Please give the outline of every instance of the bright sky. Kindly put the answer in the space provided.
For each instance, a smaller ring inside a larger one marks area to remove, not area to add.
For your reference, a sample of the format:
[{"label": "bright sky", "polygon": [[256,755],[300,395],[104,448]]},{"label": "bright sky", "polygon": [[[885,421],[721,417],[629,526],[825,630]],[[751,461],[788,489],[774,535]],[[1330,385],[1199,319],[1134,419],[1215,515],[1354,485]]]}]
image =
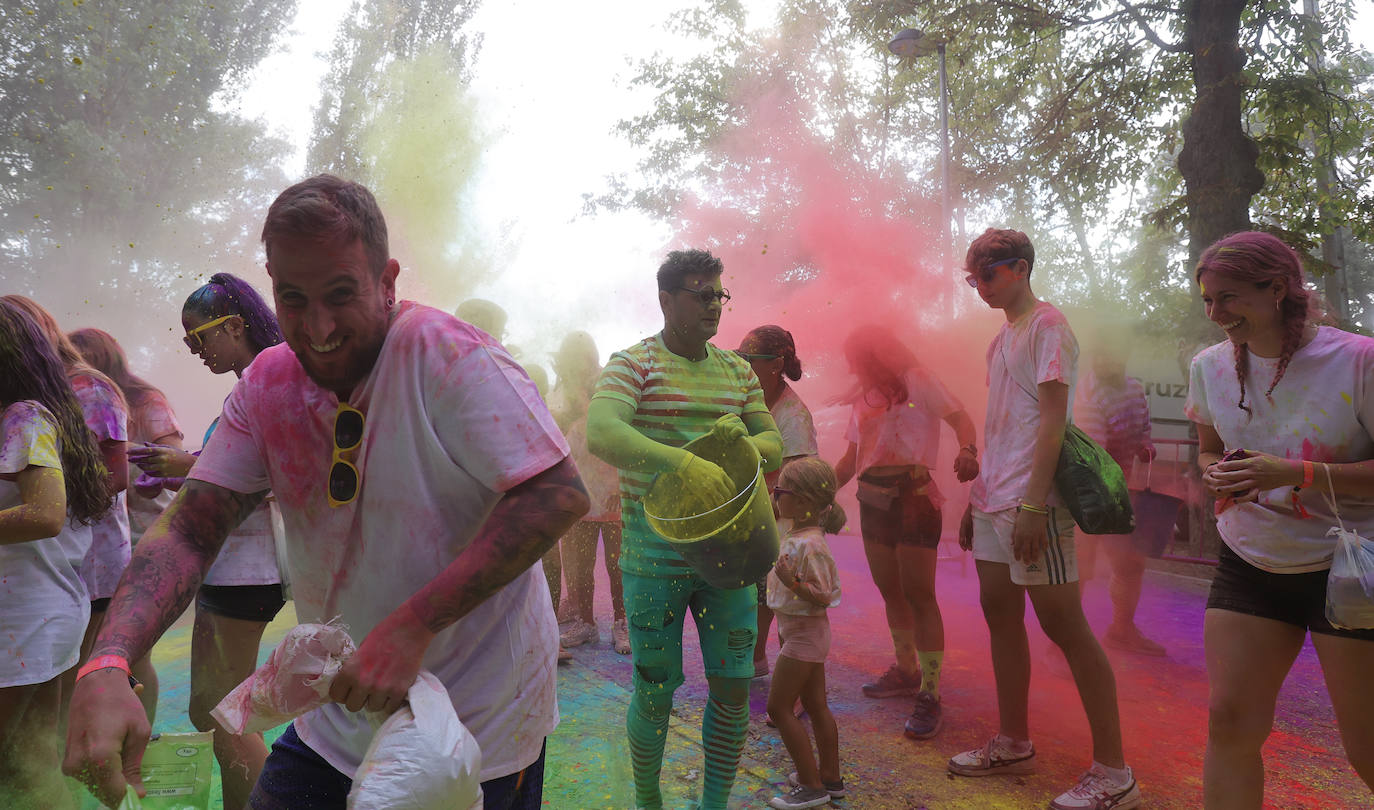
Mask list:
[{"label": "bright sky", "polygon": [[[671,234],[667,227],[637,213],[581,217],[584,193],[602,190],[606,175],[634,168],[635,153],[610,131],[618,119],[649,107],[652,95],[629,87],[633,61],[662,50],[680,56],[685,46],[663,31],[662,23],[674,9],[687,4],[684,0],[602,0],[591,14],[585,5],[532,0],[485,2],[472,26],[484,36],[473,84],[486,125],[499,134],[487,153],[477,197],[482,203],[479,214],[489,233],[508,233],[509,262],[500,279],[476,293],[497,302],[509,311],[508,341],[535,354],[553,350],[558,336],[578,327],[592,332],[604,356],[657,329],[660,324],[652,276]],[[302,87],[315,87],[324,74],[334,33],[349,4],[335,0],[301,0],[298,15],[278,52],[263,62],[239,97],[239,114],[259,119],[298,147],[287,176],[298,179],[304,172],[304,150],[312,124],[313,101],[304,104]],[[759,16],[773,5],[769,0],[755,0]],[[643,299],[627,305],[627,295]]]}]

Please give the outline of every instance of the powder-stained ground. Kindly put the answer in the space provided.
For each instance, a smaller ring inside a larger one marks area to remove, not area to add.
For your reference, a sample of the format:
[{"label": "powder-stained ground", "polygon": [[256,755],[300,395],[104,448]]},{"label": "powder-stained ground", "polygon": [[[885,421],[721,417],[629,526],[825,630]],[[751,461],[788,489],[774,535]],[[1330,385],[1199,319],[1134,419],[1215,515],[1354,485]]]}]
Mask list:
[{"label": "powder-stained ground", "polygon": [[[1037,808],[1073,783],[1089,762],[1088,730],[1071,680],[1052,674],[1040,655],[1047,641],[1033,625],[1032,731],[1039,758],[1039,773],[1025,777],[956,778],[945,773],[949,756],[980,744],[995,731],[995,706],[986,632],[981,617],[972,562],[954,558],[939,564],[938,590],[947,632],[943,695],[947,725],[936,739],[918,744],[901,737],[910,699],[870,700],[861,696],[859,684],[881,673],[892,660],[881,602],[870,578],[858,538],[829,538],[843,577],[843,604],[830,612],[834,644],[827,668],[831,706],[839,724],[842,766],[851,797],[835,805],[862,810]],[[1117,674],[1128,762],[1135,768],[1148,808],[1193,808],[1201,806],[1201,760],[1206,738],[1206,686],[1202,641],[1205,582],[1151,571],[1140,612],[1139,625],[1170,650],[1164,660],[1108,650]],[[623,722],[629,697],[630,661],[610,650],[610,609],[604,571],[598,571],[597,601],[602,643],[574,650],[575,661],[559,670],[562,723],[549,743],[544,806],[561,810],[634,807]],[[1374,808],[1374,800],[1345,760],[1316,657],[1309,643],[1303,650],[1282,692],[1275,728],[1266,748],[1267,807],[1285,808]],[[701,781],[700,719],[706,690],[692,625],[687,631],[687,683],[679,690],[662,781],[668,808],[694,808]],[[753,721],[731,808],[763,808],[792,767],[775,732],[763,724],[767,681],[760,678],[752,688]],[[185,712],[188,685],[189,621],[183,618],[153,652],[163,686],[157,730],[190,731]],[[1094,628],[1104,629],[1110,613],[1104,586],[1095,581],[1084,601]],[[295,618],[290,605],[268,631],[263,656]]]}]

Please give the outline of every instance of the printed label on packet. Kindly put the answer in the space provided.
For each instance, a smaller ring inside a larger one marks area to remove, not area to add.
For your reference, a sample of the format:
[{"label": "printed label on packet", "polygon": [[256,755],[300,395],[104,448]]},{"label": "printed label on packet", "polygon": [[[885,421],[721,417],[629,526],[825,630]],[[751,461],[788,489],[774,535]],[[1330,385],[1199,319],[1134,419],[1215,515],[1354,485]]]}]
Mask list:
[{"label": "printed label on packet", "polygon": [[[181,764],[146,765],[141,769],[144,786],[149,797],[181,796],[194,794],[197,771],[194,763]],[[191,749],[194,754],[195,749],[186,746]]]}]

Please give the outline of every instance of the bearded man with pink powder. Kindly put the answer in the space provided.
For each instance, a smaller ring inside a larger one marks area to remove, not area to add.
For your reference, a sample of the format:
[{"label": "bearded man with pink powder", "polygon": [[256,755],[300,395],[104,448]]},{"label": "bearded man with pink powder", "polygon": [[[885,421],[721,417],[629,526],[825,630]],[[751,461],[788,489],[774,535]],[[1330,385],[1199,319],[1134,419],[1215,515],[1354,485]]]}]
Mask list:
[{"label": "bearded man with pink powder", "polygon": [[545,739],[557,723],[555,660],[559,636],[546,584],[535,562],[589,507],[563,437],[528,377],[494,339],[444,312],[394,298],[399,263],[389,256],[385,222],[372,194],[363,186],[324,174],[290,187],[272,204],[262,234],[285,344],[262,351],[225,402],[222,420],[176,499],[140,543],[73,694],[65,771],[81,778],[110,806],[117,805],[129,782],[140,792],[139,766],[150,729],[124,672],[183,613],[228,533],[271,489],[283,513],[297,615],[305,623],[340,618],[360,645],[331,686],[332,702],[297,719],[275,744],[249,801],[252,810],[342,810],[373,729],[361,710],[389,713],[401,706],[421,667],[437,676],[482,749],[485,808],[521,809],[541,806]]}]

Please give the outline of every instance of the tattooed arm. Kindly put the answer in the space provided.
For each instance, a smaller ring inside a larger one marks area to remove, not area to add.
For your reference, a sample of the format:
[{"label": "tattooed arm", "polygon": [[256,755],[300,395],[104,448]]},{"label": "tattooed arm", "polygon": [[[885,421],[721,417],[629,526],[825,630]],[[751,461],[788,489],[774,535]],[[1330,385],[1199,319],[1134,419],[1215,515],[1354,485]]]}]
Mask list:
[{"label": "tattooed arm", "polygon": [[[265,493],[242,494],[201,481],[189,481],[164,513],[142,538],[117,588],[88,660],[104,655],[120,656],[127,662],[142,659],[165,630],[185,611],[229,532],[259,505]],[[107,806],[118,806],[125,793],[126,783],[133,784],[141,797],[144,793],[138,771],[150,731],[146,716],[123,670],[109,668],[93,671],[78,681],[71,700],[64,772],[85,782]]]},{"label": "tattooed arm", "polygon": [[401,705],[420,668],[423,656],[434,636],[464,616],[533,565],[589,508],[588,498],[572,459],[566,459],[506,492],[481,527],[471,544],[449,565],[367,634],[357,653],[343,667],[331,686],[330,697],[353,710],[393,711]]}]

